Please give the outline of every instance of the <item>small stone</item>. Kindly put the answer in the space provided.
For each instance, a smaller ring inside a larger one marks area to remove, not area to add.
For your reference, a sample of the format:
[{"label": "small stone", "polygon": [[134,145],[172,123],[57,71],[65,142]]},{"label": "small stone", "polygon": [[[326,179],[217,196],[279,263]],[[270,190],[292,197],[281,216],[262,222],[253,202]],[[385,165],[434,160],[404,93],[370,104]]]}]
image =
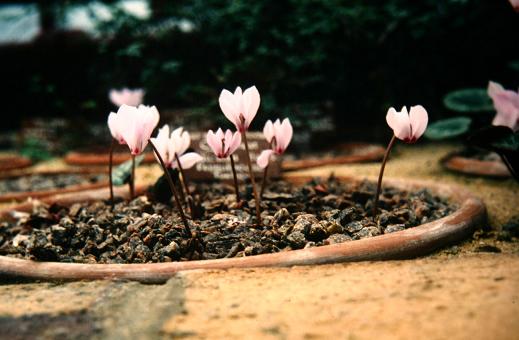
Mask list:
[{"label": "small stone", "polygon": [[275,223],[278,225],[280,225],[290,217],[290,215],[289,211],[285,208],[281,208],[275,213],[273,218]]},{"label": "small stone", "polygon": [[390,224],[384,229],[384,233],[390,233],[405,230],[405,224]]},{"label": "small stone", "polygon": [[306,242],[306,240],[304,234],[298,231],[296,231],[287,236],[287,240],[292,248],[295,249],[301,249],[305,246]]},{"label": "small stone", "polygon": [[336,244],[351,241],[352,239],[352,238],[344,234],[333,234],[324,241],[323,243],[326,245],[332,244]]},{"label": "small stone", "polygon": [[349,233],[352,234],[359,232],[364,226],[363,225],[360,221],[354,221],[345,225],[344,229]]},{"label": "small stone", "polygon": [[322,240],[328,236],[325,223],[327,222],[325,221],[321,221],[321,222],[313,224],[311,226],[307,236],[307,239],[313,241],[318,242]]},{"label": "small stone", "polygon": [[303,235],[307,235],[309,232],[312,225],[318,223],[318,221],[315,215],[309,214],[305,214],[301,215],[296,218],[296,222],[293,228],[292,232],[299,232],[303,234]]},{"label": "small stone", "polygon": [[358,220],[363,216],[357,211],[358,210],[354,207],[350,207],[345,209],[344,209],[340,212],[338,216],[337,221],[340,225],[344,226],[351,222]]},{"label": "small stone", "polygon": [[354,235],[354,239],[358,239],[380,235],[380,230],[376,227],[364,227],[366,228],[362,228],[359,232]]}]

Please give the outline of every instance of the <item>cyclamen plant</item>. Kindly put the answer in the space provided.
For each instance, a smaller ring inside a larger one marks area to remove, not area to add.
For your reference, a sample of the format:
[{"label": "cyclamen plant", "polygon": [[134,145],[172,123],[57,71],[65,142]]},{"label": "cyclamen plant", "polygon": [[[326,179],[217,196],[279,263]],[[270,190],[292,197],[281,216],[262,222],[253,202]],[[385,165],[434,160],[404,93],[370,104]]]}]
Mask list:
[{"label": "cyclamen plant", "polygon": [[258,223],[261,223],[260,208],[260,198],[256,186],[255,178],[253,172],[246,132],[257,113],[260,103],[260,95],[256,87],[252,86],[243,92],[241,88],[237,87],[234,93],[232,93],[226,89],[222,90],[219,99],[219,104],[221,109],[224,114],[235,126],[240,133],[245,146],[246,154],[246,159],[251,183],[254,195],[256,215]]},{"label": "cyclamen plant", "polygon": [[217,158],[224,159],[228,157],[230,158],[231,167],[232,169],[234,186],[235,188],[236,200],[238,203],[241,201],[240,197],[237,177],[234,160],[232,155],[237,149],[241,143],[241,137],[240,132],[233,133],[229,129],[224,133],[220,127],[215,134],[212,130],[208,131],[206,139],[208,144]]},{"label": "cyclamen plant", "polygon": [[273,123],[269,119],[265,125],[263,131],[265,137],[270,146],[270,149],[263,150],[256,160],[259,167],[264,169],[264,171],[260,193],[260,199],[263,195],[268,174],[268,168],[272,155],[282,155],[288,147],[293,135],[293,128],[288,118],[285,118],[282,122],[278,119]]},{"label": "cyclamen plant", "polygon": [[[191,236],[190,228],[182,207],[176,188],[165,163],[160,153],[154,143],[150,138],[153,131],[158,124],[160,118],[159,113],[155,106],[150,107],[141,105],[138,107],[129,106],[124,103],[119,109],[117,113],[110,113],[108,120],[108,125],[111,133],[114,138],[110,152],[109,172],[110,182],[110,201],[113,205],[113,184],[112,180],[113,152],[114,142],[116,139],[119,143],[128,145],[132,156],[132,166],[131,187],[130,198],[134,197],[135,163],[133,158],[144,151],[148,143],[151,145],[157,158],[163,169],[173,195],[183,223],[186,235]],[[186,162],[194,157],[190,156],[184,158]],[[180,164],[182,161],[175,160]],[[170,150],[168,146],[164,149]]]},{"label": "cyclamen plant", "polygon": [[397,139],[399,139],[409,144],[414,143],[421,137],[427,128],[428,120],[428,116],[427,112],[423,106],[419,105],[415,106],[411,106],[409,114],[405,106],[398,112],[392,106],[388,111],[386,117],[387,123],[394,133],[386,150],[383,159],[378,179],[377,189],[373,206],[373,219],[375,219],[377,215],[378,201],[381,190],[383,174],[388,157]]},{"label": "cyclamen plant", "polygon": [[[162,158],[167,169],[168,168],[175,168],[179,169],[181,176],[181,182],[191,210],[191,215],[193,216],[194,211],[192,199],[184,169],[188,169],[192,167],[197,163],[203,160],[202,156],[195,152],[186,152],[190,145],[191,141],[190,134],[181,127],[174,130],[170,133],[170,128],[166,123],[159,131],[157,137],[149,139],[155,146],[159,154]],[[155,158],[159,159],[157,153]]]},{"label": "cyclamen plant", "polygon": [[126,144],[129,148],[131,152],[132,162],[132,173],[130,181],[130,196],[134,198],[135,166],[135,156],[141,154],[144,150],[152,133],[159,121],[159,113],[155,106],[150,107],[142,105],[135,107],[123,104],[116,113],[110,112],[108,119],[108,126],[114,139],[111,144],[109,160],[110,199],[113,204],[113,187],[112,176],[114,141],[115,139],[121,144]]}]

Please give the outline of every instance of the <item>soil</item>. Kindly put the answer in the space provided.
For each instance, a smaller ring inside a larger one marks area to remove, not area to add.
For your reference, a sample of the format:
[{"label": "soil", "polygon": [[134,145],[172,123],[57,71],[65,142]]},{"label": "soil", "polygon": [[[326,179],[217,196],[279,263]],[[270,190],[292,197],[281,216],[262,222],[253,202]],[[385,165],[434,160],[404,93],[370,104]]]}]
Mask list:
[{"label": "soil", "polygon": [[33,192],[64,188],[75,185],[94,183],[98,183],[107,180],[107,176],[102,174],[33,174],[24,176],[11,177],[0,179],[0,193],[15,192]]},{"label": "soil", "polygon": [[379,204],[380,212],[375,222],[371,216],[372,202],[376,185],[367,181],[359,183],[341,183],[331,176],[328,180],[314,180],[304,185],[295,185],[282,181],[272,182],[266,189],[262,203],[262,223],[259,227],[254,218],[254,203],[250,186],[242,188],[249,200],[237,204],[232,186],[218,183],[197,184],[195,191],[200,217],[190,222],[191,237],[185,235],[181,221],[175,210],[169,205],[156,202],[144,195],[129,202],[118,202],[112,211],[106,201],[92,204],[74,204],[69,208],[56,205],[36,207],[32,214],[18,214],[17,223],[1,222],[0,227],[0,254],[41,261],[51,261],[93,263],[138,263],[178,261],[247,256],[340,243],[397,231],[416,226],[443,217],[454,211],[456,207],[425,189],[413,192],[402,191],[389,187],[384,187]]}]

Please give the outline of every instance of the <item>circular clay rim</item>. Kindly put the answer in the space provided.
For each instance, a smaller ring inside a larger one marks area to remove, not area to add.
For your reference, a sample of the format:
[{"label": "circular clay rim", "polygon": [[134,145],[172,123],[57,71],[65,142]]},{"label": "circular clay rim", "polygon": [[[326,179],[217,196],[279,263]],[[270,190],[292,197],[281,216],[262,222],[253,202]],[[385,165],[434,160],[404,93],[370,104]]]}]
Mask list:
[{"label": "circular clay rim", "polygon": [[[338,151],[343,151],[347,155],[334,157],[316,158],[312,158],[293,160],[283,160],[281,165],[283,171],[289,171],[298,170],[328,165],[371,162],[377,161],[383,158],[385,150],[382,146],[376,144],[362,143],[344,143],[338,145],[335,149]],[[353,149],[363,149],[366,148],[370,148],[370,151],[363,153],[348,155]]]},{"label": "circular clay rim", "polygon": [[[83,166],[109,166],[109,153],[101,154],[93,152],[71,151],[65,155],[64,159],[65,163],[70,165]],[[116,165],[120,164],[130,159],[130,155],[127,151],[126,153],[120,152],[114,152],[113,157],[113,164]],[[148,152],[143,159],[143,163],[150,163],[155,162],[155,158],[152,153]]]},{"label": "circular clay rim", "polygon": [[26,168],[32,165],[32,161],[28,158],[23,156],[15,155],[2,155],[4,156],[0,156],[0,172]]},{"label": "circular clay rim", "polygon": [[501,161],[484,161],[459,155],[459,153],[450,153],[439,162],[447,169],[454,172],[470,175],[500,178],[509,178],[511,175],[505,164]]},{"label": "circular clay rim", "polygon": [[[0,256],[0,275],[46,280],[90,280],[105,279],[132,280],[151,283],[164,282],[178,272],[187,270],[268,267],[280,267],[302,265],[310,265],[358,261],[388,260],[410,258],[427,254],[438,248],[458,242],[472,235],[476,227],[482,225],[486,220],[486,208],[482,201],[462,187],[425,181],[416,181],[393,179],[386,179],[383,184],[394,186],[404,190],[409,190],[426,187],[432,189],[435,194],[446,197],[459,204],[459,209],[447,216],[432,222],[401,231],[349,242],[318,247],[238,258],[161,263],[137,264],[87,264],[43,262]],[[45,198],[44,203],[56,202],[69,205],[78,202],[94,201],[108,198],[108,189],[98,189],[73,195],[66,194]],[[0,219],[11,219],[14,211],[30,211],[33,205],[29,202],[0,211]],[[304,183],[311,178],[302,176],[285,178],[296,184]],[[127,196],[127,191],[117,187],[116,195]],[[360,181],[360,178],[338,177],[342,180]],[[143,191],[143,186],[137,189]]]},{"label": "circular clay rim", "polygon": [[[64,188],[51,189],[38,191],[12,192],[0,193],[0,203],[15,201],[22,201],[31,198],[41,198],[66,193],[73,193],[88,190],[96,189],[108,186],[108,180],[97,183],[93,183],[72,185]],[[100,173],[99,171],[94,171],[87,169],[62,169],[62,170],[25,172],[17,174],[9,173],[0,175],[0,179],[19,177],[27,176],[35,174],[42,175],[51,175],[74,174],[84,175]]]}]

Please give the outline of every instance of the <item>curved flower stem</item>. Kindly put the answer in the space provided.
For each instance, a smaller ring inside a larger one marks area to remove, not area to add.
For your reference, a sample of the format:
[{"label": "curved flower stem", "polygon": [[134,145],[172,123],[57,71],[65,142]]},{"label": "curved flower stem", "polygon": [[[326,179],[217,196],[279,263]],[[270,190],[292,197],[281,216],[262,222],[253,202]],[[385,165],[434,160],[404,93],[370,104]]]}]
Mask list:
[{"label": "curved flower stem", "polygon": [[373,217],[373,220],[375,220],[377,213],[379,196],[381,191],[382,179],[386,163],[389,155],[393,146],[396,141],[396,137],[397,136],[393,135],[392,139],[391,139],[387,148],[384,155],[380,171],[378,179],[377,189],[374,202],[373,203],[373,209],[372,213]]},{"label": "curved flower stem", "polygon": [[250,178],[253,190],[255,201],[257,222],[259,226],[261,224],[260,207],[260,199],[257,191],[255,179],[252,169],[252,166],[249,151],[248,143],[246,135],[246,131],[244,130],[245,131],[241,132],[242,138],[244,142],[246,151],[246,157],[249,173]]},{"label": "curved flower stem", "polygon": [[510,162],[506,156],[501,153],[498,153],[501,159],[506,166],[513,178],[515,178],[515,180],[519,182],[519,174],[516,173]]},{"label": "curved flower stem", "polygon": [[236,201],[239,202],[241,201],[239,190],[238,181],[233,156],[231,153],[230,158],[231,166],[233,175],[234,187],[235,187]]},{"label": "curved flower stem", "polygon": [[187,201],[190,209],[191,215],[191,217],[194,217],[194,214],[193,199],[187,184],[187,179],[185,175],[184,171],[177,153],[175,151],[175,157],[177,164],[179,170],[182,178],[181,179],[181,183],[185,192]]},{"label": "curved flower stem", "polygon": [[109,154],[109,178],[110,198],[110,204],[112,208],[114,204],[113,179],[112,175],[113,163],[113,154],[115,146],[115,139],[112,139]]},{"label": "curved flower stem", "polygon": [[189,225],[183,210],[180,199],[179,199],[177,190],[169,172],[160,154],[151,140],[148,140],[155,154],[159,160],[159,162],[166,176],[169,185],[173,195],[182,221],[184,225],[184,230],[187,236],[191,238],[192,234]]},{"label": "curved flower stem", "polygon": [[133,199],[135,196],[135,157],[133,154],[131,157],[132,163],[131,172],[131,176],[129,184],[130,192],[130,199]]},{"label": "curved flower stem", "polygon": [[264,171],[262,181],[260,193],[260,198],[263,198],[263,195],[267,180],[269,164],[267,164],[267,165],[264,169]]}]

